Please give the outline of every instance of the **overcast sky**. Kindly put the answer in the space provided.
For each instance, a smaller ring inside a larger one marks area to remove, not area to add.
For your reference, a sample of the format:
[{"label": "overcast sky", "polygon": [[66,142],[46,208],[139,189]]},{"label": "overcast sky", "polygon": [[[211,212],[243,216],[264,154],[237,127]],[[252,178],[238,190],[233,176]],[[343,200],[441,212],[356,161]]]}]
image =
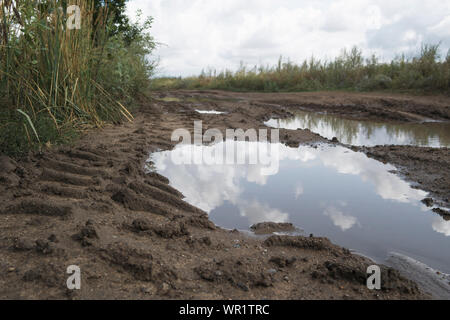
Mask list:
[{"label": "overcast sky", "polygon": [[248,65],[276,63],[280,55],[298,62],[313,55],[320,58],[332,58],[339,54],[342,48],[350,48],[355,45],[359,46],[367,56],[374,52],[384,59],[389,59],[399,53],[405,52],[410,54],[417,51],[422,43],[437,43],[442,40],[441,50],[444,56],[450,46],[450,0],[444,0],[259,0],[129,0],[128,13],[133,16],[137,9],[141,9],[145,15],[153,16],[155,20],[152,32],[157,41],[164,44],[154,53],[160,60],[159,75],[184,76],[199,74],[203,68],[212,67],[221,70],[226,68],[236,70],[242,60]]}]

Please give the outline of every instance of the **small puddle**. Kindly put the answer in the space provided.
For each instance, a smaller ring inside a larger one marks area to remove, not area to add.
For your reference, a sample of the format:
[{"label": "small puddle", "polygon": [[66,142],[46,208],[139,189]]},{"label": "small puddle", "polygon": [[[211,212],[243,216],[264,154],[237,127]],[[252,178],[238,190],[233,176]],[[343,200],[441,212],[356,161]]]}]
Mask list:
[{"label": "small puddle", "polygon": [[295,117],[290,119],[271,119],[264,123],[270,127],[294,130],[301,129],[307,129],[329,139],[336,137],[341,143],[359,146],[392,145],[409,145],[435,147],[450,147],[450,123],[436,122],[414,123],[401,124],[381,123],[369,121],[360,121],[344,119],[333,115],[310,112],[299,112],[295,112]]},{"label": "small puddle", "polygon": [[315,147],[303,146],[292,148],[277,143],[279,163],[278,169],[269,174],[264,166],[256,164],[219,164],[181,164],[173,159],[187,156],[193,158],[207,154],[226,154],[230,149],[246,153],[246,159],[262,143],[227,141],[210,146],[178,145],[174,150],[153,153],[149,160],[154,161],[153,169],[170,179],[171,185],[183,193],[187,202],[206,211],[214,223],[224,228],[246,230],[253,224],[261,222],[291,222],[304,231],[305,235],[325,236],[335,243],[367,256],[382,264],[391,252],[397,252],[416,259],[444,272],[450,273],[450,223],[424,206],[420,201],[427,196],[426,192],[414,188],[391,172],[395,167],[369,158],[362,153],[354,152],[346,148],[321,145]]},{"label": "small puddle", "polygon": [[203,114],[212,114],[217,115],[226,114],[226,112],[222,112],[213,110],[194,110],[198,113]]}]

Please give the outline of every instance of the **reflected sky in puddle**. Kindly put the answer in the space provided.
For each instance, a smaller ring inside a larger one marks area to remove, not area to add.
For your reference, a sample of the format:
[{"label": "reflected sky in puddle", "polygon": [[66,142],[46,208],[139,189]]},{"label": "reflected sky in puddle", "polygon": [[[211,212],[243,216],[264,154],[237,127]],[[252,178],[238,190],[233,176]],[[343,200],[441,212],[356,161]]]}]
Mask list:
[{"label": "reflected sky in puddle", "polygon": [[174,164],[171,152],[191,153],[196,154],[211,148],[219,150],[230,144],[248,152],[244,142],[228,141],[211,146],[178,145],[175,150],[155,153],[151,156],[156,171],[169,178],[172,185],[186,196],[186,201],[208,212],[212,221],[225,228],[247,230],[251,224],[265,221],[282,222],[291,222],[309,234],[328,237],[337,244],[357,251],[382,263],[389,252],[394,251],[407,255],[445,272],[450,272],[450,255],[443,252],[449,252],[450,238],[450,222],[433,213],[419,201],[428,195],[423,191],[412,188],[397,176],[389,172],[394,168],[342,147],[325,146],[292,148],[279,144],[279,171],[272,175],[263,175],[261,165],[216,165]]},{"label": "reflected sky in puddle", "polygon": [[308,129],[329,139],[337,137],[340,142],[357,146],[392,145],[411,145],[437,147],[450,147],[450,123],[435,122],[402,124],[380,123],[369,121],[358,121],[345,119],[331,115],[311,112],[297,112],[294,118],[288,119],[272,119],[264,123],[269,127],[289,129],[293,130],[302,129]]},{"label": "reflected sky in puddle", "polygon": [[227,113],[219,111],[211,110],[213,111],[209,110],[196,110],[198,109],[194,110],[198,113],[203,114],[211,114],[218,115],[225,114]]}]

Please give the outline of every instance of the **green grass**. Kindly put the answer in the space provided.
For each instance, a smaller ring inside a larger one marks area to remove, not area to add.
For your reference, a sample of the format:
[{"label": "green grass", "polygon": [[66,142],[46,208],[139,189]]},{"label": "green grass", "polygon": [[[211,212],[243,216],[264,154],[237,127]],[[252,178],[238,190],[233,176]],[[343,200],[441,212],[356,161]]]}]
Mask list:
[{"label": "green grass", "polygon": [[85,128],[100,127],[107,122],[131,121],[133,117],[125,105],[132,104],[135,96],[147,88],[154,66],[147,58],[154,48],[155,43],[147,31],[152,20],[129,25],[134,34],[132,38],[126,33],[111,34],[112,26],[107,7],[95,12],[93,0],[72,0],[70,4],[79,6],[81,13],[81,29],[68,30],[66,22],[69,17],[66,12],[67,0],[46,0],[42,1],[18,0],[0,2],[0,100],[0,152],[11,155],[20,155],[29,150],[37,150],[45,146],[69,141]]},{"label": "green grass", "polygon": [[342,54],[331,61],[321,61],[313,57],[298,64],[280,59],[277,65],[270,67],[256,66],[250,69],[242,64],[238,70],[233,72],[228,70],[219,73],[214,70],[209,70],[196,77],[180,78],[164,78],[154,79],[151,84],[152,90],[185,89],[216,89],[238,91],[286,92],[295,91],[342,90],[364,91],[385,90],[419,92],[434,92],[450,94],[450,51],[444,59],[439,54],[439,45],[424,45],[415,57],[407,59],[404,54],[389,62],[382,62],[375,56],[364,58],[362,51],[355,47],[350,51],[343,50]]}]

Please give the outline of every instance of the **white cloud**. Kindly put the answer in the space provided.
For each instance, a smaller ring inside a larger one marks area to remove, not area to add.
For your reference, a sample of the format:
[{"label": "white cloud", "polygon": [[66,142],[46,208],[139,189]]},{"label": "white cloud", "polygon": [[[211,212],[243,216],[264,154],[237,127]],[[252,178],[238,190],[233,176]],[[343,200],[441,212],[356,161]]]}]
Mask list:
[{"label": "white cloud", "polygon": [[247,217],[251,225],[258,223],[265,222],[272,222],[281,223],[289,221],[289,214],[276,209],[270,207],[266,204],[263,204],[255,200],[251,202],[241,201],[238,205],[240,212],[241,216]]},{"label": "white cloud", "polygon": [[294,193],[295,195],[295,199],[298,199],[303,195],[304,191],[303,185],[299,182],[295,187]]},{"label": "white cloud", "polygon": [[433,220],[432,227],[436,232],[444,234],[446,236],[450,236],[450,221],[447,221],[440,217],[435,217]]},{"label": "white cloud", "polygon": [[376,52],[387,59],[402,51],[415,52],[422,41],[436,43],[442,40],[442,48],[445,52],[450,46],[449,32],[450,16],[450,2],[433,0],[429,1],[371,0],[324,0],[320,1],[308,0],[229,0],[225,1],[213,0],[130,0],[127,9],[132,17],[138,8],[146,15],[154,16],[155,20],[152,32],[157,41],[165,44],[158,49],[156,54],[161,60],[160,75],[188,75],[199,74],[202,69],[209,66],[221,70],[225,68],[236,69],[241,60],[250,65],[259,64],[274,64],[281,55],[297,62],[314,55],[320,58],[332,58],[338,54],[342,48],[357,45],[368,54]]},{"label": "white cloud", "polygon": [[324,215],[329,216],[335,226],[339,227],[343,231],[345,231],[352,228],[357,222],[357,218],[349,215],[345,215],[343,212],[336,208],[332,206],[325,208]]}]

